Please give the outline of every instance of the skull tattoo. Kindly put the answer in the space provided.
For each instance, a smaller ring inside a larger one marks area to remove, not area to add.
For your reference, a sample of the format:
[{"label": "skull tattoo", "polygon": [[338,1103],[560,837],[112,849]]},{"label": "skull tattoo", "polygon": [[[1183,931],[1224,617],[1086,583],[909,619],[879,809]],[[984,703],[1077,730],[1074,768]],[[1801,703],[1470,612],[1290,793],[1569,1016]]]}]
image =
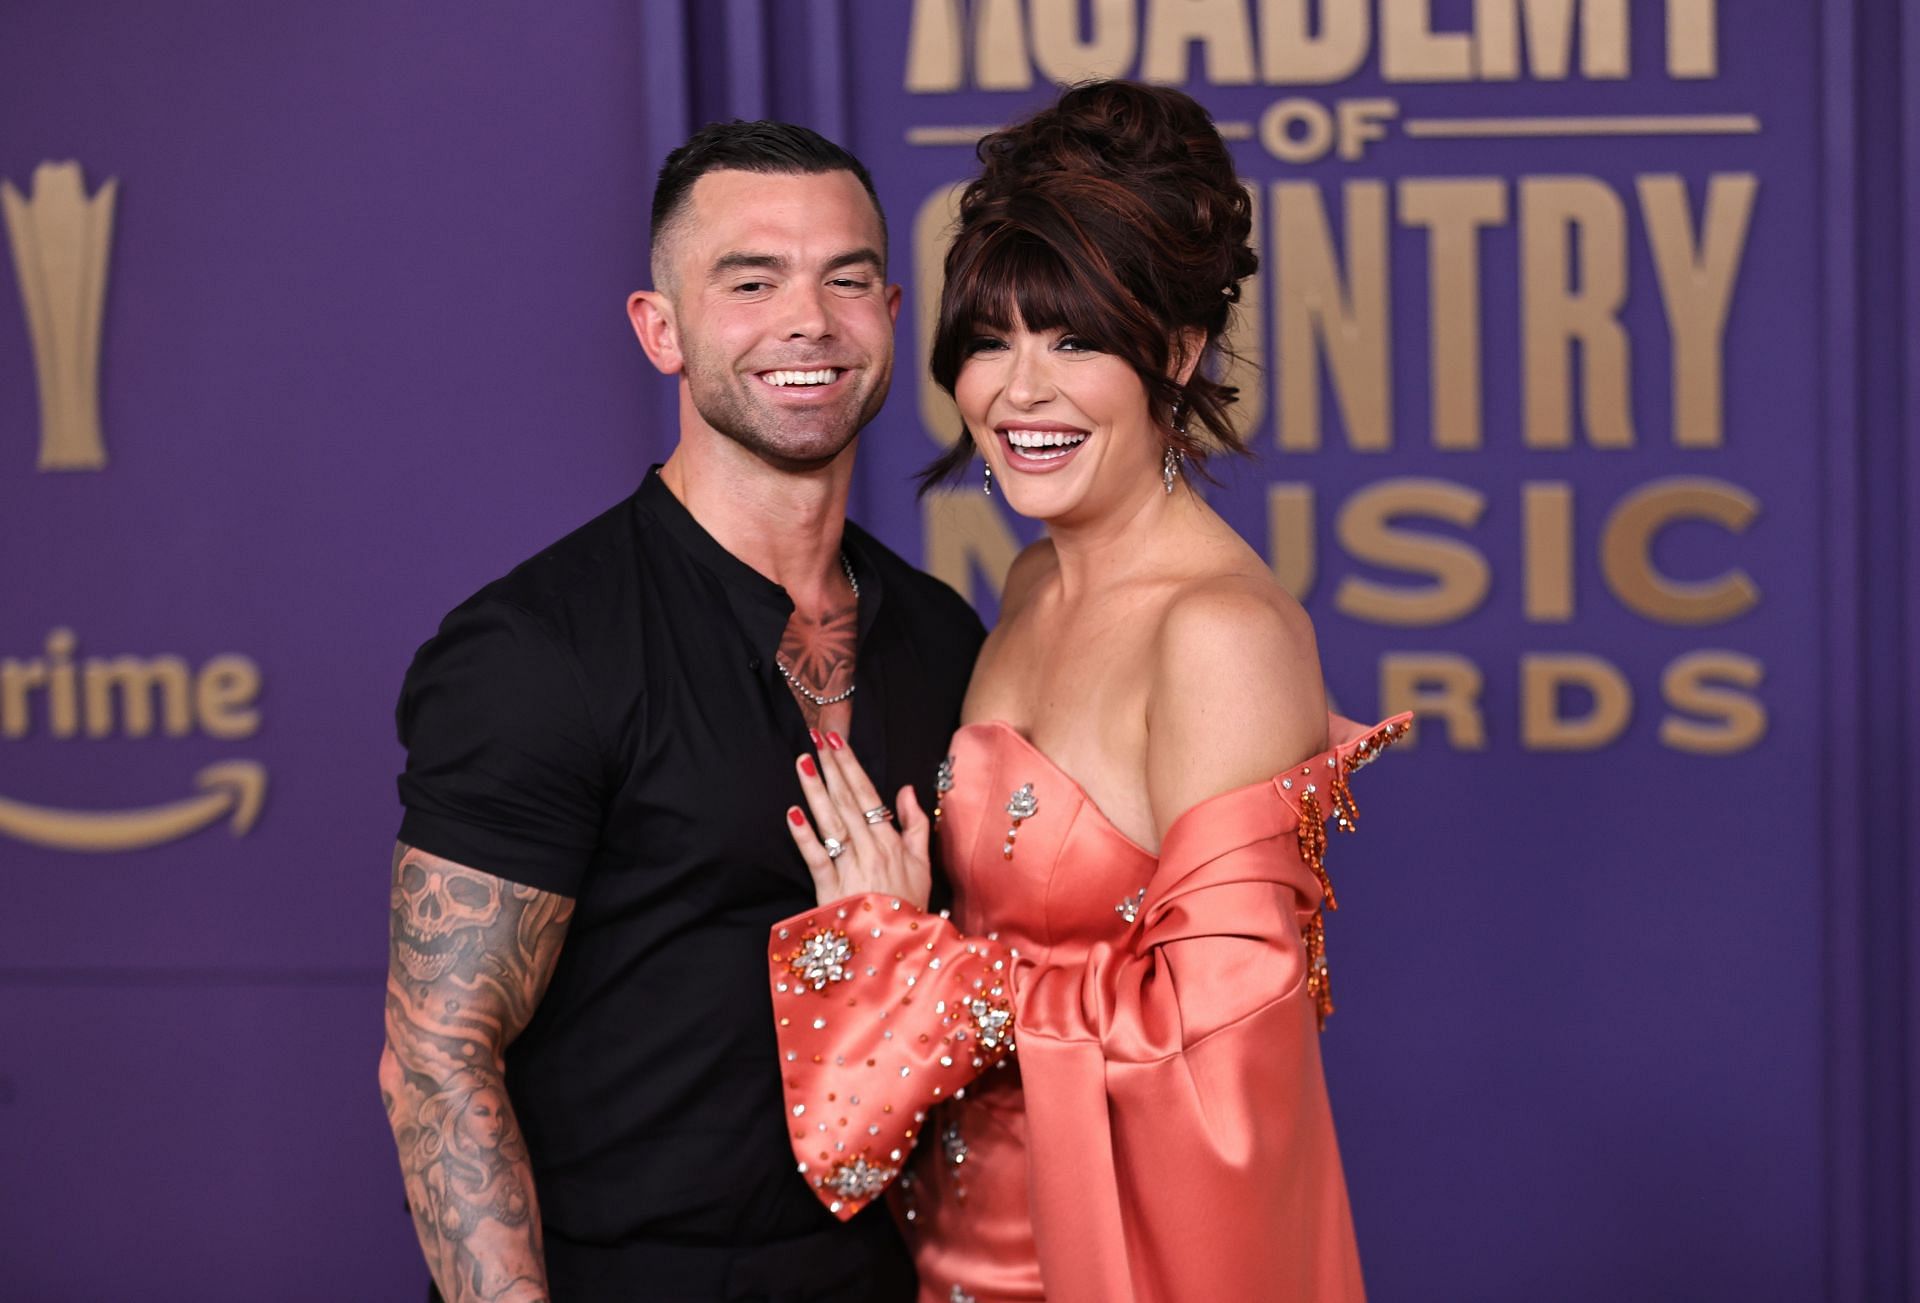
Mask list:
[{"label": "skull tattoo", "polygon": [[451,971],[456,977],[471,980],[483,949],[483,934],[498,921],[502,906],[500,882],[481,874],[448,874],[410,861],[403,866],[394,883],[391,904],[396,922],[394,937],[395,954],[406,973],[415,981],[429,984]]}]

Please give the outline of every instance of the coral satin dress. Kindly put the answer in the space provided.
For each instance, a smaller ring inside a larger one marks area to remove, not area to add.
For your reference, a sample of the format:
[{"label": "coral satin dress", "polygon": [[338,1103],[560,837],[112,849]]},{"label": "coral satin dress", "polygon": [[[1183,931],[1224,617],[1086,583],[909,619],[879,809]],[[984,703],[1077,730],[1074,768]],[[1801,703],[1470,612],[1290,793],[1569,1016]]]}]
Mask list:
[{"label": "coral satin dress", "polygon": [[938,839],[956,894],[950,918],[880,895],[852,896],[783,921],[770,935],[770,964],[790,1132],[801,1176],[843,1220],[888,1190],[919,1265],[922,1303],[1172,1303],[1183,1300],[1362,1300],[1363,1286],[1316,1036],[1330,1006],[1322,911],[1335,905],[1323,862],[1329,826],[1352,832],[1356,817],[1347,778],[1407,730],[1406,715],[1370,728],[1333,716],[1329,750],[1267,780],[1202,801],[1175,820],[1157,857],[1115,829],[1075,782],[1009,726],[994,721],[962,727],[939,777]]}]

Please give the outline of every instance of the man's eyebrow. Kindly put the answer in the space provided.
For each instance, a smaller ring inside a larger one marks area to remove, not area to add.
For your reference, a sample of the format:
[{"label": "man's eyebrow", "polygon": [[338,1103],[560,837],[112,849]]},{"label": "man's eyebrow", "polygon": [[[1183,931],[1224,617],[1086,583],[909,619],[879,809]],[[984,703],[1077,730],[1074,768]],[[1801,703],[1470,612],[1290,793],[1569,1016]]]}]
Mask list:
[{"label": "man's eyebrow", "polygon": [[833,271],[854,265],[869,264],[877,271],[884,269],[883,259],[877,251],[869,247],[864,247],[846,251],[836,255],[827,261],[824,270]]},{"label": "man's eyebrow", "polygon": [[710,270],[709,279],[718,279],[734,271],[749,269],[761,269],[784,271],[789,264],[784,257],[774,254],[746,252],[730,252],[717,259]]}]

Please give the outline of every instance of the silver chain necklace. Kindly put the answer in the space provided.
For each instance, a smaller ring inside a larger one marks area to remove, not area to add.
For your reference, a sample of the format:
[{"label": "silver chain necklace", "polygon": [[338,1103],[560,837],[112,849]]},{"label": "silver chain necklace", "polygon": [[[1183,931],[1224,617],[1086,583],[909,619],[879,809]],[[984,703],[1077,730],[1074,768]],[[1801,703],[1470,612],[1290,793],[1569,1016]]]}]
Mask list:
[{"label": "silver chain necklace", "polygon": [[[829,696],[819,695],[798,679],[787,667],[776,652],[775,661],[776,669],[791,688],[817,707],[827,707],[847,700],[854,694],[857,684],[851,684],[842,692]],[[859,586],[847,556],[843,551],[840,555],[840,562],[857,604],[860,592]]]}]

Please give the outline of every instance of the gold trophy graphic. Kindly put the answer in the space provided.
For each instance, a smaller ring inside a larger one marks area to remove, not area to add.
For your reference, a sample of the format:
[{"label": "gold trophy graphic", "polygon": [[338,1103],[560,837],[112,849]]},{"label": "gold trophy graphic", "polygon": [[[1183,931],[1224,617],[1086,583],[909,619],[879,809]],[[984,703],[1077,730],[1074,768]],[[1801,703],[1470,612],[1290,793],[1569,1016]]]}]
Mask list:
[{"label": "gold trophy graphic", "polygon": [[10,182],[0,180],[0,198],[35,359],[41,418],[38,470],[100,470],[108,461],[99,419],[99,363],[104,299],[117,180],[111,179],[88,197],[79,163],[45,161],[34,170],[31,198],[24,198]]}]

